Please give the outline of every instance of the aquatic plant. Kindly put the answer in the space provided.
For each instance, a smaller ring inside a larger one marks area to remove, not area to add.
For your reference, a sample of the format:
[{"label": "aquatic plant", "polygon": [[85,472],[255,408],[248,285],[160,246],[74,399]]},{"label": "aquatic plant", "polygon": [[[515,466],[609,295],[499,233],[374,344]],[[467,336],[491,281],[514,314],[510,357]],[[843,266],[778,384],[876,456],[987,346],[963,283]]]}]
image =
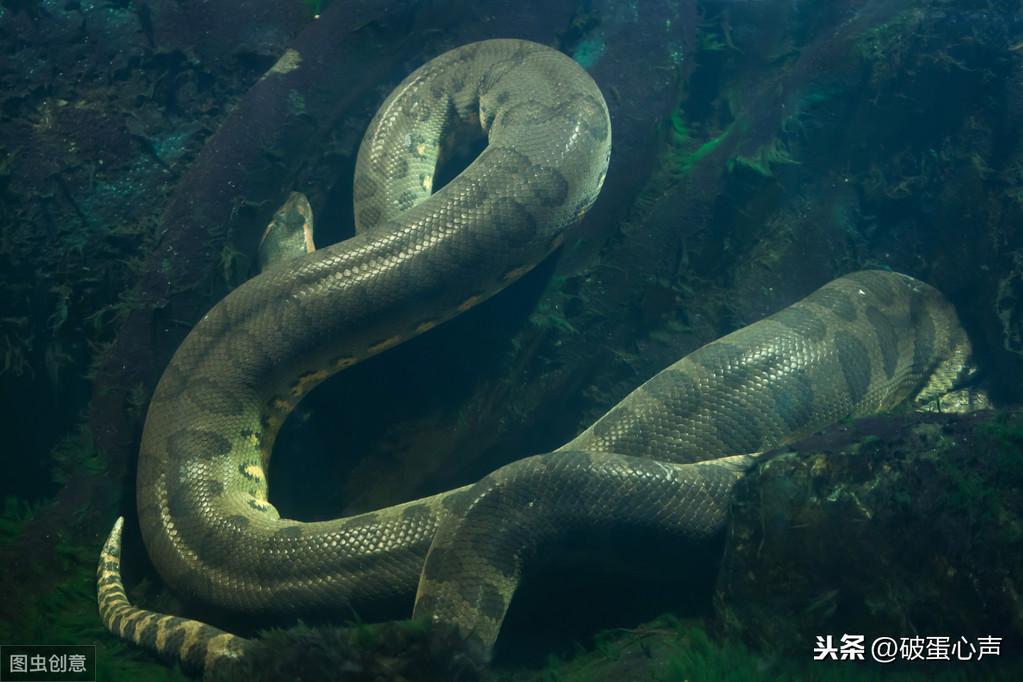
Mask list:
[{"label": "aquatic plant", "polygon": [[34,336],[29,331],[30,319],[24,315],[16,317],[8,317],[0,319],[0,364],[0,375],[10,372],[17,376],[27,374],[33,378],[35,373],[30,357]]},{"label": "aquatic plant", "polygon": [[100,474],[106,471],[107,462],[96,449],[91,431],[83,424],[74,432],[64,437],[50,452],[50,457],[53,463],[52,477],[54,482],[58,484],[65,484],[75,473]]},{"label": "aquatic plant", "polygon": [[318,19],[324,10],[331,4],[331,0],[302,0],[303,4],[308,8],[312,16]]},{"label": "aquatic plant", "polygon": [[[106,682],[136,682],[143,680],[166,682],[187,682],[188,678],[176,669],[135,648],[127,646],[109,634],[96,616],[95,559],[100,547],[75,545],[62,541],[57,548],[65,578],[49,592],[34,596],[29,607],[17,621],[0,621],[0,641],[57,644],[94,644],[96,648],[96,679]],[[6,502],[4,513],[5,520],[13,507],[20,508],[22,514],[27,508],[20,502]]]},{"label": "aquatic plant", "polygon": [[18,536],[25,525],[35,514],[39,508],[39,503],[34,503],[12,496],[6,496],[3,501],[3,508],[0,514],[0,545],[1,545]]}]

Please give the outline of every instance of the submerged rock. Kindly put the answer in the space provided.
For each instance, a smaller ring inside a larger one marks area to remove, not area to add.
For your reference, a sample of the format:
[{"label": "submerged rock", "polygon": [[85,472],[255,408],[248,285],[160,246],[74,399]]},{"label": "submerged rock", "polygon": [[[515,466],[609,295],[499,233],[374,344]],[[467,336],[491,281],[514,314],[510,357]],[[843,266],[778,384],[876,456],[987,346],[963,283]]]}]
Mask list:
[{"label": "submerged rock", "polygon": [[725,633],[763,648],[807,654],[819,635],[863,634],[868,643],[876,636],[948,636],[952,638],[1002,637],[1001,652],[1015,651],[1023,637],[1022,567],[1023,559],[1023,412],[985,412],[963,416],[936,414],[879,417],[841,425],[783,451],[773,452],[738,488],[715,597],[716,616]]}]

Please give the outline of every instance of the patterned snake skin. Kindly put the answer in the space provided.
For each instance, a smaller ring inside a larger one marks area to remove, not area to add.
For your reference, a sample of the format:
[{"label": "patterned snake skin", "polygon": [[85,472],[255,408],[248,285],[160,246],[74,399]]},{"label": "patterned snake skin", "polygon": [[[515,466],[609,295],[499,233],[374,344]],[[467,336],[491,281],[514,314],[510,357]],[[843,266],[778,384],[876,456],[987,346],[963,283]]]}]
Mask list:
[{"label": "patterned snake skin", "polygon": [[[355,180],[357,236],[263,273],[232,292],[199,322],[174,356],[154,394],[143,434],[138,475],[138,513],[145,546],[163,579],[178,591],[225,608],[248,611],[288,611],[356,604],[416,592],[414,614],[456,626],[476,660],[487,661],[524,564],[536,549],[579,527],[610,529],[642,526],[681,536],[705,536],[721,529],[732,487],[759,453],[842,419],[881,411],[947,391],[966,367],[970,347],[953,310],[936,290],[905,275],[870,270],[842,277],[781,312],[702,347],[652,378],[570,443],[554,452],[513,462],[473,485],[349,518],[308,524],[281,518],[267,499],[267,466],[276,433],[301,396],[328,376],[444,321],[496,292],[542,259],[593,203],[603,182],[610,152],[610,122],[602,96],[589,76],[566,56],[538,44],[496,39],[446,52],[410,75],[383,104],[360,147]],[[107,629],[124,638],[206,671],[244,654],[248,641],[197,622],[137,609],[128,602],[120,583],[120,520],[105,545],[98,570],[100,612]],[[446,130],[467,123],[483,126],[489,145],[465,171],[434,195],[431,185]]]}]

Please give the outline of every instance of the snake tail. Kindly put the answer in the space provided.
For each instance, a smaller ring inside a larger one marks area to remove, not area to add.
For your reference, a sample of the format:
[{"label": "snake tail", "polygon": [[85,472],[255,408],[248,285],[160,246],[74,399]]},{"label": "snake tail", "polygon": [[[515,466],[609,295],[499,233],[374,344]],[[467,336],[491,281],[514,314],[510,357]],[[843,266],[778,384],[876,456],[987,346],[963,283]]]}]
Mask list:
[{"label": "snake tail", "polygon": [[164,614],[135,607],[128,600],[122,583],[120,561],[123,517],[117,519],[102,549],[97,571],[98,602],[101,619],[107,630],[120,638],[159,655],[166,660],[178,662],[186,672],[220,675],[229,672],[251,647],[248,640],[195,620]]}]

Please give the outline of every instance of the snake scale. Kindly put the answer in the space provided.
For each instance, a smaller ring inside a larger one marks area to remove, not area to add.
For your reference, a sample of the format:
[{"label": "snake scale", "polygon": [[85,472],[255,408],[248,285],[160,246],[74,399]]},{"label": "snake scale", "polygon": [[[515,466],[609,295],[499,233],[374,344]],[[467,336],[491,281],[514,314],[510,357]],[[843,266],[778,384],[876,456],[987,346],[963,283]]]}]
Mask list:
[{"label": "snake scale", "polygon": [[[277,430],[301,397],[325,377],[437,325],[495,293],[549,254],[598,197],[609,161],[611,130],[607,108],[595,83],[577,64],[554,49],[519,40],[493,40],[467,45],[439,56],[409,75],[383,103],[359,148],[354,185],[357,233],[354,237],[262,273],[230,293],[196,324],[167,367],[152,397],[142,439],[137,484],[138,520],[149,555],[164,580],[177,591],[219,606],[248,612],[288,611],[356,604],[416,593],[414,615],[453,625],[476,660],[487,661],[524,565],[538,548],[577,528],[651,528],[675,536],[704,537],[722,528],[732,487],[759,453],[847,417],[870,414],[940,394],[958,381],[971,350],[953,309],[934,288],[902,274],[866,270],[834,280],[795,305],[700,348],[653,377],[562,449],[513,462],[469,486],[356,516],[309,524],[281,518],[267,498],[267,468]],[[131,606],[120,583],[120,519],[104,546],[98,569],[99,607],[106,628],[125,639],[178,660],[187,668],[208,671],[243,656],[249,641],[199,622]],[[470,166],[435,194],[431,183],[449,130],[469,124],[484,130],[488,145]]]}]

